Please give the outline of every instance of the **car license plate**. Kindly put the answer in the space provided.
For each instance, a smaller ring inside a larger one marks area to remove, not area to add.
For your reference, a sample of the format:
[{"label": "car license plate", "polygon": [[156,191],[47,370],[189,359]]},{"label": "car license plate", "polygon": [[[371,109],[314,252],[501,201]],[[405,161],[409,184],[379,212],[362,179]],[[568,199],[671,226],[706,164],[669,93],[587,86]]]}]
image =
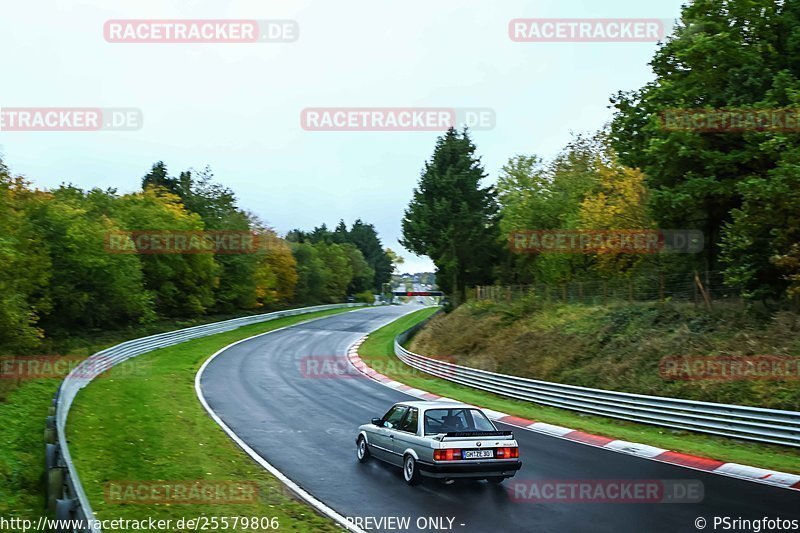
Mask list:
[{"label": "car license plate", "polygon": [[468,459],[493,458],[494,456],[493,450],[464,450],[464,458]]}]

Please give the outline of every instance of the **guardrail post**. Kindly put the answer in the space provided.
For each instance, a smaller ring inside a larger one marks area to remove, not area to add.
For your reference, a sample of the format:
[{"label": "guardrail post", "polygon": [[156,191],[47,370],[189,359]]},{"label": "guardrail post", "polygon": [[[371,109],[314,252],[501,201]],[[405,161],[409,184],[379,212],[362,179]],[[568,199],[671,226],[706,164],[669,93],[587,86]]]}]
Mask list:
[{"label": "guardrail post", "polygon": [[46,423],[44,433],[44,439],[46,444],[56,444],[56,423],[54,415],[51,415],[46,418]]},{"label": "guardrail post", "polygon": [[57,505],[56,503],[58,499],[62,498],[64,491],[64,469],[59,463],[59,456],[58,445],[54,443],[48,443],[45,450],[46,484],[46,508],[51,513],[55,513]]},{"label": "guardrail post", "polygon": [[[70,521],[75,519],[75,511],[78,506],[78,499],[65,498],[63,499],[58,499],[56,505],[55,516],[58,524],[62,526]],[[56,533],[72,533],[72,530],[64,527],[57,527],[55,530]],[[85,523],[84,526],[81,530],[85,530]]]}]

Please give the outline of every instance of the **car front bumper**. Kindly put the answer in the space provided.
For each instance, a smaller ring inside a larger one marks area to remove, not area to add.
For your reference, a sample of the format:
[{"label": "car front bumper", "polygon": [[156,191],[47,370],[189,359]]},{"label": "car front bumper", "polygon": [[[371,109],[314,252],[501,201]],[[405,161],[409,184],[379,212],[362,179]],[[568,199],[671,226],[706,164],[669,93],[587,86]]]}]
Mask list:
[{"label": "car front bumper", "polygon": [[476,462],[453,463],[428,463],[418,462],[418,464],[421,474],[427,477],[444,478],[469,477],[481,478],[482,477],[513,477],[522,465],[522,461],[474,461]]}]

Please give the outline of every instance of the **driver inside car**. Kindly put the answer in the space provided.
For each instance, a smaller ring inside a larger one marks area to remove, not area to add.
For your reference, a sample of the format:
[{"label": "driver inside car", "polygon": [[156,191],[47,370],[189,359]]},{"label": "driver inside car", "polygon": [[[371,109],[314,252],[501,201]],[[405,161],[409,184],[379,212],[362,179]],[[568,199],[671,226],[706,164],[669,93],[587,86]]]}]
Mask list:
[{"label": "driver inside car", "polygon": [[453,432],[463,430],[464,428],[463,424],[458,416],[452,415],[454,416],[444,416],[442,420],[443,421],[442,428],[442,432]]}]

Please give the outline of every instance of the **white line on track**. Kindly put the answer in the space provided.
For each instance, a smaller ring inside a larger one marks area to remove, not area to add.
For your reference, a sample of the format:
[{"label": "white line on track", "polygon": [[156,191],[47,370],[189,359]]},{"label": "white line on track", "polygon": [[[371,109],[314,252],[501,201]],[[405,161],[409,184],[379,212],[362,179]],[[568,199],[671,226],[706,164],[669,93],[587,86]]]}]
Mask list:
[{"label": "white line on track", "polygon": [[[219,355],[230,348],[247,341],[292,327],[324,319],[334,315],[329,315],[300,322],[242,339],[224,347],[209,357],[203,364],[195,376],[195,390],[199,400],[212,419],[227,433],[229,437],[255,461],[274,476],[299,497],[322,514],[330,518],[347,530],[362,533],[367,533],[347,520],[344,516],[334,510],[305,490],[271,464],[240,438],[217,414],[210,406],[205,398],[200,385],[202,375],[206,367]],[[349,312],[361,311],[366,308],[359,308]]]}]

